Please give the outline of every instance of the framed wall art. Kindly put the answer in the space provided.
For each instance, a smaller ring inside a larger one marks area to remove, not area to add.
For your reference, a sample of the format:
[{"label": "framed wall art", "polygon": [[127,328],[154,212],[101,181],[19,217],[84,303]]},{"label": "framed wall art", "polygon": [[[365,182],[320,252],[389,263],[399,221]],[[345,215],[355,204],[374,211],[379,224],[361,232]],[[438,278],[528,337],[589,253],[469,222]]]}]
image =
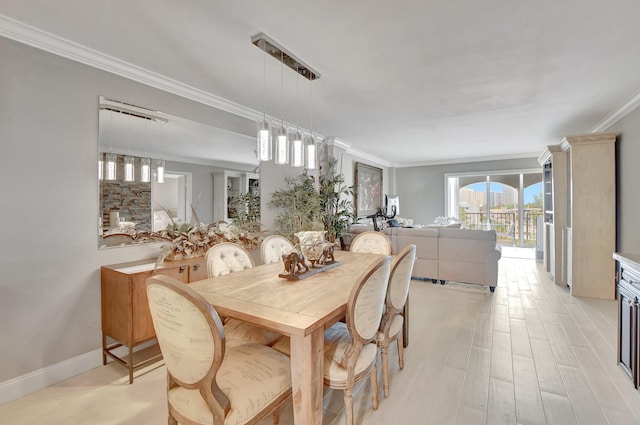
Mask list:
[{"label": "framed wall art", "polygon": [[355,176],[354,181],[357,188],[354,201],[356,214],[359,217],[375,214],[378,209],[382,207],[383,199],[383,170],[360,162],[355,162]]}]

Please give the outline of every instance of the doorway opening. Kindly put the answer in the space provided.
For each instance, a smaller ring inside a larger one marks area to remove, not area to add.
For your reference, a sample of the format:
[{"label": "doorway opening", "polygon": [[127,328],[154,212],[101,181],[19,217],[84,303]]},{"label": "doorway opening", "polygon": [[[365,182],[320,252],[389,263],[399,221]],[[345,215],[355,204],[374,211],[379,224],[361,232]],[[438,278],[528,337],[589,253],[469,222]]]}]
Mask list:
[{"label": "doorway opening", "polygon": [[192,211],[190,202],[192,191],[192,174],[187,172],[182,172],[166,171],[164,177],[164,182],[160,183],[153,181],[152,186],[153,226],[153,231],[160,231],[166,229],[167,225],[173,224],[180,225],[186,223],[191,223],[192,217]]}]

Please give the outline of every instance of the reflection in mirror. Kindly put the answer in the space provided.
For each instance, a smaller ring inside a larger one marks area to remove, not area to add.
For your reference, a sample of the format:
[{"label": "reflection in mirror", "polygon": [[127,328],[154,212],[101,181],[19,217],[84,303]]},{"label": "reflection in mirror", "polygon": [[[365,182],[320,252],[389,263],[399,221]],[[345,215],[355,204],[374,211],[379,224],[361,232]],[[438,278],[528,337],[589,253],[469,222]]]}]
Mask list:
[{"label": "reflection in mirror", "polygon": [[258,164],[255,154],[255,138],[138,106],[100,97],[99,114],[99,144],[98,173],[100,193],[99,200],[99,247],[156,241],[148,236],[148,232],[164,230],[168,224],[192,223],[192,206],[202,223],[212,223],[214,219],[214,205],[217,199],[225,199],[226,193],[214,194],[213,174],[222,171],[231,171],[243,173],[256,172]]}]

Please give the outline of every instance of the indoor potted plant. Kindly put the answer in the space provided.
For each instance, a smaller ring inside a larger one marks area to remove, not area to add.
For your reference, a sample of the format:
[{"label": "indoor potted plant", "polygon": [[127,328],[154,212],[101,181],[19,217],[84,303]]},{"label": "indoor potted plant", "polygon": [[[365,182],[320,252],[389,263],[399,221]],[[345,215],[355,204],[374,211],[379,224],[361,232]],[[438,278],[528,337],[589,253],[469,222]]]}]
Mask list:
[{"label": "indoor potted plant", "polygon": [[349,227],[356,219],[354,211],[353,197],[355,189],[355,185],[347,186],[345,182],[345,178],[343,173],[337,171],[338,161],[336,158],[331,156],[328,161],[326,171],[320,175],[320,196],[324,227],[327,232],[326,239],[334,243],[340,239],[343,250],[345,248],[343,241],[348,234]]}]

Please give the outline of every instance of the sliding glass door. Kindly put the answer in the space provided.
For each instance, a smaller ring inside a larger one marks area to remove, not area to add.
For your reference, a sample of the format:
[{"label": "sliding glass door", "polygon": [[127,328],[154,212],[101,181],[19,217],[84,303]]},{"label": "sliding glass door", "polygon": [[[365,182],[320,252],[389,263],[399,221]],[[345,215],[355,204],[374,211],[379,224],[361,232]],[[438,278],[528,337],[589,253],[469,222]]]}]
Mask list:
[{"label": "sliding glass door", "polygon": [[536,236],[537,216],[542,215],[542,197],[541,174],[540,170],[524,170],[522,171],[512,171],[494,172],[487,174],[466,173],[462,174],[450,174],[446,176],[447,188],[446,215],[458,217],[466,228],[488,230],[495,230],[500,244],[512,246],[535,246]]}]

